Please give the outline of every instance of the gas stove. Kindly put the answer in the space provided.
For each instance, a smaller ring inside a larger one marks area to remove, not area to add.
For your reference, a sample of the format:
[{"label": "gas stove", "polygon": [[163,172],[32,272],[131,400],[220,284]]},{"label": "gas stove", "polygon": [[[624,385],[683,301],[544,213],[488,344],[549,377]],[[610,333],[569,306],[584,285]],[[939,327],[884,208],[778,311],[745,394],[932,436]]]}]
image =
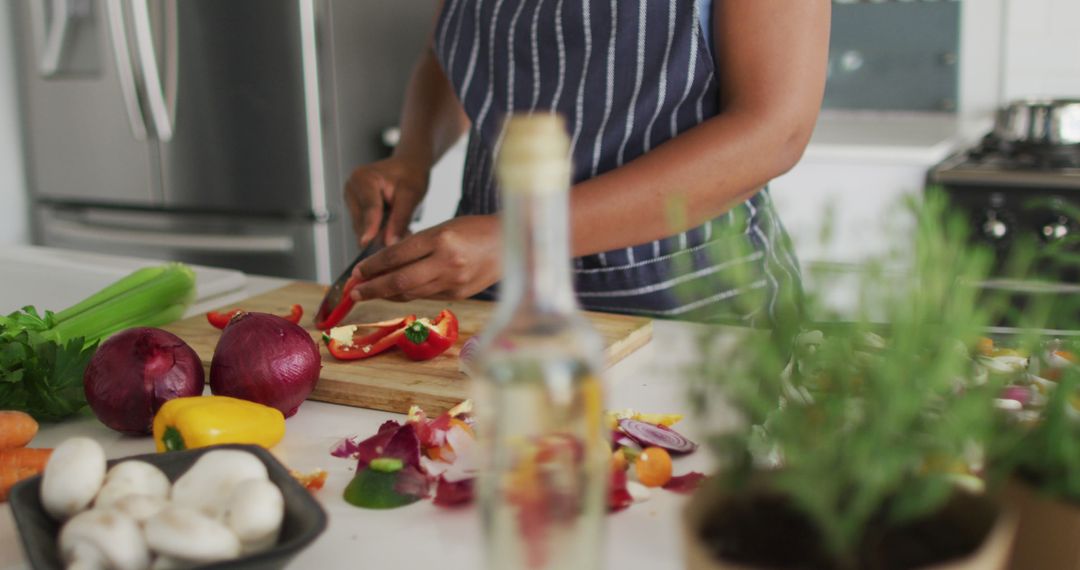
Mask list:
[{"label": "gas stove", "polygon": [[932,170],[931,181],[936,184],[945,185],[1058,189],[1080,192],[1080,145],[1060,147],[1044,147],[1006,143],[989,134],[977,146],[954,155]]},{"label": "gas stove", "polygon": [[[931,170],[929,178],[932,185],[940,187],[950,196],[954,207],[960,209],[971,219],[973,240],[994,246],[1003,262],[1016,243],[1026,239],[1045,245],[1053,244],[1076,254],[1080,237],[1080,145],[1062,146],[1021,145],[1004,143],[991,134],[974,147],[953,155]],[[1046,275],[1063,279],[1067,275]],[[1070,281],[1077,281],[1074,272]]]},{"label": "gas stove", "polygon": [[[1025,306],[1039,296],[1051,295],[1060,297],[1080,295],[1080,266],[1045,260],[1035,263],[1032,273],[1017,281],[1006,270],[1019,245],[1026,242],[1045,252],[1053,249],[1074,256],[1080,254],[1080,145],[1041,145],[1004,142],[992,132],[976,145],[951,156],[929,171],[930,186],[941,188],[950,198],[953,210],[961,213],[971,221],[970,235],[973,242],[991,246],[996,254],[994,273],[986,288],[1011,291],[1016,306]],[[1052,326],[1075,327],[1076,323],[1063,321]]]}]

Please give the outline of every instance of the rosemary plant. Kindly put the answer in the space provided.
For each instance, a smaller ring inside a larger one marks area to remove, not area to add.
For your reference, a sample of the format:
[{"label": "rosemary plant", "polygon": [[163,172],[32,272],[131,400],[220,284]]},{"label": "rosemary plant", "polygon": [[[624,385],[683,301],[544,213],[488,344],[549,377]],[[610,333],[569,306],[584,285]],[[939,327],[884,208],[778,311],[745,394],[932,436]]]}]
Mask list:
[{"label": "rosemary plant", "polygon": [[[898,275],[887,258],[866,264],[859,286],[857,322],[829,325],[804,321],[776,323],[778,331],[800,330],[793,342],[786,334],[733,333],[718,341],[714,330],[701,337],[701,359],[690,372],[692,401],[706,421],[719,410],[728,410],[740,416],[739,429],[714,432],[708,442],[723,464],[723,476],[716,479],[730,494],[765,493],[782,497],[817,530],[824,550],[839,568],[856,568],[868,527],[897,526],[936,513],[957,490],[958,481],[979,483],[969,472],[978,462],[979,450],[995,430],[993,403],[999,389],[994,378],[979,384],[972,382],[974,348],[995,314],[1008,305],[985,298],[974,285],[985,278],[993,261],[990,253],[966,246],[965,222],[948,217],[945,200],[933,196],[915,208],[913,240],[900,252],[911,269]],[[820,291],[806,291],[805,306],[820,310]]]}]

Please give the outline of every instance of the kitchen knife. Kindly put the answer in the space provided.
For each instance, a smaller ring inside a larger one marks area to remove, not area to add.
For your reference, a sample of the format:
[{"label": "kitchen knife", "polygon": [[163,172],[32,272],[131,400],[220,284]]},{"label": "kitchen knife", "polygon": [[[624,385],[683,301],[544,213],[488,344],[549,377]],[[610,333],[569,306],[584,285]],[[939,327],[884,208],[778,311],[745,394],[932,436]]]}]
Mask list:
[{"label": "kitchen knife", "polygon": [[[376,237],[363,248],[357,256],[345,269],[330,287],[319,306],[315,316],[315,323],[318,329],[324,330],[337,325],[351,306],[340,311],[335,311],[341,304],[349,290],[354,287],[357,283],[352,277],[353,270],[360,262],[374,254],[382,248],[382,236],[384,232],[388,215],[384,213],[383,223]],[[337,317],[331,322],[331,317]]]}]

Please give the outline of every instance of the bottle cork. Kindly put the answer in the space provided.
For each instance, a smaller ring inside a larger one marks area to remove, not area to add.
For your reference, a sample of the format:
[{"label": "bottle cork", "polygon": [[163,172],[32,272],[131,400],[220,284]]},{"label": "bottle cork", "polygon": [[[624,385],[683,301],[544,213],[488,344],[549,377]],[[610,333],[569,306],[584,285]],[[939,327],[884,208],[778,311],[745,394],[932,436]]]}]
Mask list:
[{"label": "bottle cork", "polygon": [[503,193],[524,192],[554,192],[565,191],[569,188],[571,175],[570,142],[567,134],[565,120],[557,114],[541,113],[529,115],[513,115],[508,118],[503,143],[496,164],[496,174]]}]

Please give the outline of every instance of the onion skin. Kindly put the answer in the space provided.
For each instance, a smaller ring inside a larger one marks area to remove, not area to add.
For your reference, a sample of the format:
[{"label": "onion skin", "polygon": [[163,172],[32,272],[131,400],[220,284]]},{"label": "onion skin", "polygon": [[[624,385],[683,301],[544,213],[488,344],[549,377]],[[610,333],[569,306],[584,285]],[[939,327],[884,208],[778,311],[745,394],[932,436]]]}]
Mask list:
[{"label": "onion skin", "polygon": [[308,332],[298,325],[274,315],[250,312],[241,314],[230,321],[219,339],[210,368],[210,386],[213,394],[248,400],[276,408],[290,418],[315,387],[321,370],[321,358],[318,347]]},{"label": "onion skin", "polygon": [[84,388],[88,403],[98,419],[107,426],[122,433],[141,435],[150,434],[154,415],[165,402],[178,397],[198,396],[202,393],[205,379],[202,362],[193,349],[177,336],[161,329],[140,327],[126,330],[111,337],[100,346],[88,365],[84,375]]}]

